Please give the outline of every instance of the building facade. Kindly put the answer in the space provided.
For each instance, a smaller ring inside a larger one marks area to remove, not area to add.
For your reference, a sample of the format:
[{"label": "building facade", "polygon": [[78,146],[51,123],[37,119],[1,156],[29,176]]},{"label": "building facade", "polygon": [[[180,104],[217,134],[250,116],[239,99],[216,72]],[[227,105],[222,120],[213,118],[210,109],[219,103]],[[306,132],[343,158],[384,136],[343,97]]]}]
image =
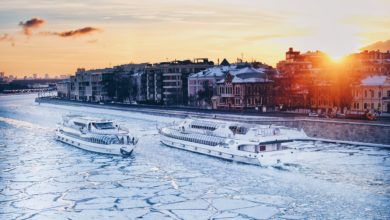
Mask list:
[{"label": "building facade", "polygon": [[70,78],[71,87],[71,95],[70,97],[76,100],[85,101],[92,101],[94,102],[103,101],[106,96],[107,96],[106,91],[102,88],[104,88],[103,82],[106,74],[110,74],[113,70],[112,68],[99,69],[93,70],[86,70],[80,67],[76,72],[75,76]]},{"label": "building facade", "polygon": [[352,90],[353,98],[351,109],[354,110],[361,111],[374,110],[382,112],[390,113],[390,77],[385,75],[376,75],[367,77],[360,81],[360,83],[354,85]]},{"label": "building facade", "polygon": [[385,75],[390,76],[390,51],[385,52],[375,51],[370,51],[366,50],[359,53],[354,53],[347,57],[346,62],[348,69],[354,78],[361,79],[365,78],[371,75]]},{"label": "building facade", "polygon": [[322,109],[331,108],[336,105],[340,105],[339,97],[337,93],[338,89],[334,79],[332,79],[332,73],[336,71],[335,67],[331,65],[329,57],[324,53],[320,51],[309,51],[305,53],[300,53],[299,51],[295,51],[290,47],[286,53],[285,60],[281,61],[277,64],[277,69],[279,73],[275,79],[276,95],[275,100],[276,104],[286,109],[307,108],[315,109],[322,108]]},{"label": "building facade", "polygon": [[[116,100],[121,101],[134,101],[139,98],[141,99],[144,97],[139,93],[142,93],[141,77],[147,64],[126,64],[124,65],[116,66],[112,68],[86,70],[82,68],[78,68],[74,76],[70,76],[68,80],[60,83],[56,86],[61,90],[61,97],[67,97],[74,100],[87,101],[95,102]],[[65,86],[70,87],[67,95],[65,91]]]},{"label": "building facade", "polygon": [[66,79],[57,83],[56,84],[57,93],[58,97],[68,99],[70,99],[70,93],[71,89],[70,84],[71,86],[70,79]]},{"label": "building facade", "polygon": [[217,91],[216,96],[213,97],[213,108],[220,109],[233,109],[237,110],[248,109],[254,109],[263,110],[274,105],[273,100],[274,94],[273,85],[273,81],[269,79],[268,72],[273,69],[265,66],[257,68],[250,66],[243,67],[238,65],[236,68],[229,71],[225,74],[223,79],[217,82]]},{"label": "building facade", "polygon": [[212,67],[214,63],[206,58],[202,58],[200,59],[196,59],[193,61],[188,60],[180,61],[165,62],[151,65],[146,67],[145,71],[146,77],[146,97],[147,101],[154,103],[158,103],[167,105],[171,105],[173,104],[177,105],[188,104],[188,76],[193,73],[199,72],[205,69]]},{"label": "building facade", "polygon": [[192,74],[188,77],[188,104],[192,106],[202,107],[206,108],[211,107],[211,99],[213,95],[217,94],[217,82],[223,79],[228,72],[235,69],[235,66],[215,66],[217,67],[212,67],[196,73]]}]

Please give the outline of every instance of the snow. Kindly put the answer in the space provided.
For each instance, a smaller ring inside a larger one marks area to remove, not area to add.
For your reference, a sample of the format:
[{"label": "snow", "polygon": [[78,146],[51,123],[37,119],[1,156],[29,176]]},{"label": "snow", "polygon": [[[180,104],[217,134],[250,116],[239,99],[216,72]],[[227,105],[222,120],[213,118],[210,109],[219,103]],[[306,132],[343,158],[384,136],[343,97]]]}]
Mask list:
[{"label": "snow", "polygon": [[[241,68],[235,65],[230,65],[232,66],[219,66],[210,68],[197,73],[195,73],[189,76],[189,79],[208,78],[212,77],[213,78],[219,79],[219,83],[225,82],[223,78],[227,72],[235,76],[233,80],[234,83],[240,83],[247,82],[245,83],[263,82],[268,81],[263,78],[259,78],[259,76],[264,76],[265,69],[260,67],[261,68],[245,67]],[[247,78],[246,75],[253,75],[253,74],[257,75],[257,77]]]},{"label": "snow", "polygon": [[161,209],[174,210],[178,209],[179,210],[184,209],[188,210],[203,209],[207,209],[207,208],[209,205],[206,201],[201,199],[196,199],[198,200],[193,200],[182,202],[175,203],[164,205],[159,206],[158,208]]},{"label": "snow", "polygon": [[219,66],[215,67],[212,67],[205,70],[201,71],[197,73],[191,74],[189,77],[189,79],[203,78],[212,77],[222,77],[224,76],[226,72],[233,70],[237,67],[235,66]]},{"label": "snow", "polygon": [[174,210],[173,213],[176,214],[179,218],[189,220],[190,220],[209,219],[214,213],[213,211],[207,210]]},{"label": "snow", "polygon": [[224,198],[221,198],[213,200],[212,205],[217,209],[221,211],[223,211],[240,208],[248,207],[252,207],[257,205],[256,203],[248,201],[235,199]]},{"label": "snow", "polygon": [[376,75],[374,76],[370,76],[366,78],[361,81],[361,84],[365,86],[377,86],[381,85],[382,86],[386,86],[384,85],[390,86],[390,82],[388,78],[388,76],[380,75]]},{"label": "snow", "polygon": [[257,206],[255,207],[247,208],[235,210],[233,211],[246,216],[247,216],[251,218],[258,219],[268,219],[272,217],[278,213],[279,212],[277,208],[273,207],[265,206]]},{"label": "snow", "polygon": [[[181,119],[174,117],[167,117],[133,112],[83,107],[48,105],[44,104],[38,105],[33,103],[34,95],[0,96],[0,219],[134,219],[138,218],[147,219],[268,219],[389,219],[389,182],[390,154],[388,150],[363,146],[324,143],[320,142],[294,142],[286,145],[297,149],[299,156],[296,163],[277,168],[265,168],[234,163],[167,147],[160,145],[156,129],[156,122],[162,125]],[[61,120],[61,116],[70,112],[111,119],[119,121],[128,127],[141,138],[133,157],[125,158],[91,153],[54,141],[53,136],[55,124]],[[234,116],[220,115],[221,118],[234,119]],[[259,120],[259,117],[247,116],[248,119]]]}]

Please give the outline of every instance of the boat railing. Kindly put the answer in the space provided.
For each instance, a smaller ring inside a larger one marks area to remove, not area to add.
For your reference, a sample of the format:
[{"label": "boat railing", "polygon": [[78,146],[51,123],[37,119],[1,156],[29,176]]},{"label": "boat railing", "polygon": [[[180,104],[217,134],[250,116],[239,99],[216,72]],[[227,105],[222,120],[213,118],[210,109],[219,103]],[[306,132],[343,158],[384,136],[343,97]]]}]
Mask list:
[{"label": "boat railing", "polygon": [[261,128],[257,130],[257,135],[266,136],[271,136],[275,134],[275,129],[273,128]]}]

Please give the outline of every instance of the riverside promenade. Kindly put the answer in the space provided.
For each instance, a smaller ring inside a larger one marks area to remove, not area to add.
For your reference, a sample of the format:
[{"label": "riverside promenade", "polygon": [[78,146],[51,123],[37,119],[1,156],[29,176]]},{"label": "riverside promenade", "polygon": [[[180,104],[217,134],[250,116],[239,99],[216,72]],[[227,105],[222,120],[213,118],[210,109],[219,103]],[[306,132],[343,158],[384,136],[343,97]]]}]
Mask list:
[{"label": "riverside promenade", "polygon": [[261,114],[252,112],[246,113],[209,110],[205,109],[185,108],[178,108],[172,107],[118,104],[104,104],[75,101],[46,97],[36,98],[35,102],[62,105],[81,106],[85,107],[100,108],[143,113],[147,114],[181,118],[190,117],[235,121],[248,123],[285,126],[304,130],[308,136],[306,140],[345,144],[362,145],[377,147],[383,147],[390,148],[390,123],[388,120],[374,121],[340,119],[312,118],[302,115],[287,113],[263,113]]}]

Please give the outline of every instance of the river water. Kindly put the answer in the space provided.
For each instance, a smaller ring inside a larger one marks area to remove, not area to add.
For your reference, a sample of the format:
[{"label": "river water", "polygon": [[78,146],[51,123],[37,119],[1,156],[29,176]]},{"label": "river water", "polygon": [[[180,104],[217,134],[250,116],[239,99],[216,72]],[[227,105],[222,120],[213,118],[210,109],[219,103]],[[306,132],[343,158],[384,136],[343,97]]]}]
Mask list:
[{"label": "river water", "polygon": [[[266,168],[234,163],[163,146],[159,142],[155,124],[163,125],[180,119],[170,117],[156,116],[124,111],[33,103],[36,95],[16,95],[12,96],[0,96],[0,219],[196,219],[390,219],[390,150],[350,145],[326,144],[318,142],[293,142],[290,146],[300,148],[300,159],[296,164],[277,168]],[[63,115],[69,113],[76,113],[113,119],[125,125],[141,139],[133,156],[128,158],[91,153],[54,141],[54,128]]]}]

